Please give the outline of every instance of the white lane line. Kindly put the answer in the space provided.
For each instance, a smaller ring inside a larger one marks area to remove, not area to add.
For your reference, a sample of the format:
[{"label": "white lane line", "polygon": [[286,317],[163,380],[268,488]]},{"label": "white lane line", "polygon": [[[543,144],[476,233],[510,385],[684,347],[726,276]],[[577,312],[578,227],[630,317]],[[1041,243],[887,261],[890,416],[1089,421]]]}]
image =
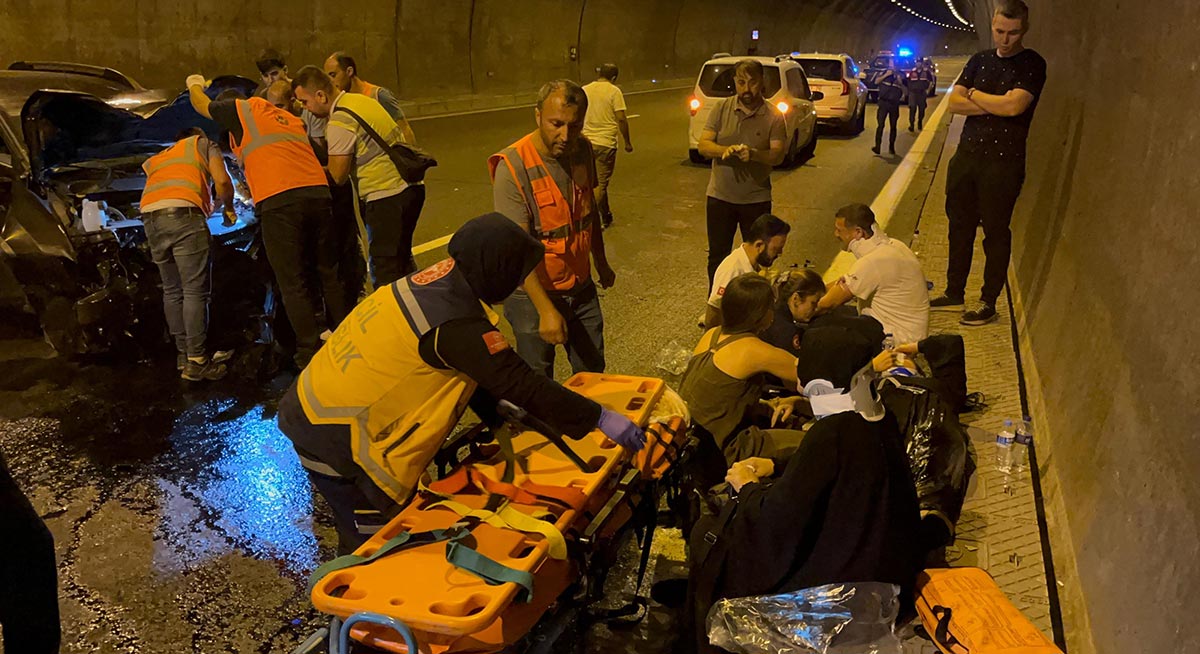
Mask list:
[{"label": "white lane line", "polygon": [[412,251],[414,256],[422,254],[443,247],[451,240],[453,233],[451,233],[428,242],[415,246]]},{"label": "white lane line", "polygon": [[[870,205],[876,217],[876,222],[885,230],[913,179],[922,161],[930,150],[938,125],[948,109],[949,94],[947,93],[927,120],[926,125],[889,179]],[[845,251],[839,251],[823,276],[827,284],[835,281],[847,272],[855,260],[853,255]]]},{"label": "white lane line", "polygon": [[640,114],[633,114],[627,116],[627,119],[631,119],[640,117]]}]

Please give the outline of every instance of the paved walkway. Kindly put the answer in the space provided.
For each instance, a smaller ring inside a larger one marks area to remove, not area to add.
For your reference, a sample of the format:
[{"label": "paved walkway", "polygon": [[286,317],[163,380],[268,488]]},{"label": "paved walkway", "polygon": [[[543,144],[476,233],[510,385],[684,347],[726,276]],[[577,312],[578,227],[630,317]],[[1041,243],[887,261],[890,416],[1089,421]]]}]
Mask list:
[{"label": "paved walkway", "polygon": [[[1030,471],[1010,476],[1000,472],[995,466],[994,437],[1006,418],[1020,418],[1022,414],[1017,362],[1012,339],[1012,327],[1006,295],[998,303],[999,321],[982,327],[965,327],[958,324],[959,314],[934,312],[930,323],[933,333],[960,333],[965,341],[969,390],[985,393],[987,408],[961,416],[968,426],[977,464],[959,524],[956,542],[945,551],[951,566],[977,566],[985,569],[995,578],[1009,597],[1048,637],[1052,637],[1050,604],[1032,481]],[[944,208],[946,170],[962,129],[961,118],[937,127],[949,131],[918,223],[919,234],[914,248],[937,294],[942,290],[947,262],[947,221]],[[587,648],[589,652],[625,651],[646,654],[669,651],[673,639],[662,636],[677,631],[674,614],[654,602],[645,621],[631,629],[611,630],[601,625],[594,627]],[[680,530],[660,528],[656,534],[654,559],[642,592],[657,578],[678,577],[687,573]],[[632,593],[636,556],[629,546],[611,575],[607,594],[615,606]],[[976,240],[975,262],[968,286],[968,299],[982,284],[982,237]],[[905,654],[935,654],[937,650],[929,641],[913,636],[905,640]]]}]

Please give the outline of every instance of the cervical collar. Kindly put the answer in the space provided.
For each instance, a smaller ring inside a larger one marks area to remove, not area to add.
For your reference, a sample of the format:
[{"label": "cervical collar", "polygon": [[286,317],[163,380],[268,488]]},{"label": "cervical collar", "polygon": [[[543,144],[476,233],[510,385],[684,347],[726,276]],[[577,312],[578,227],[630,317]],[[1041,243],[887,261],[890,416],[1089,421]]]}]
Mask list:
[{"label": "cervical collar", "polygon": [[803,394],[809,399],[814,415],[818,420],[828,416],[851,411],[859,413],[865,419],[873,422],[882,419],[885,412],[872,387],[872,382],[879,376],[869,362],[852,377],[849,391],[835,387],[830,381],[822,379],[811,380],[802,389]]},{"label": "cervical collar", "polygon": [[848,244],[847,249],[857,258],[861,258],[873,251],[881,245],[888,243],[890,239],[887,235],[877,223],[873,223],[872,227],[873,235],[870,239],[856,239]]}]

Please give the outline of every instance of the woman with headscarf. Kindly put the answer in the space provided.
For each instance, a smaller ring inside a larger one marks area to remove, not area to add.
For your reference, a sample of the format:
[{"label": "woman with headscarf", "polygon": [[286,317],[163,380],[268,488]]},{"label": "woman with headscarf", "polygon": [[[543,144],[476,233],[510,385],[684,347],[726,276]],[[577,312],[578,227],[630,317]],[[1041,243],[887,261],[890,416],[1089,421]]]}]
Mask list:
[{"label": "woman with headscarf", "polygon": [[[493,212],[465,223],[448,243],[449,258],[383,287],[359,304],[301,373],[279,404],[279,428],[290,438],[313,483],[332,507],[339,535],[339,554],[353,551],[409,499],[425,469],[469,405],[488,423],[496,424],[496,403],[505,399],[575,440],[596,429],[627,449],[638,450],[644,445],[644,433],[625,417],[567,389],[528,367],[496,328],[498,317],[489,307],[505,300],[543,259],[543,246],[506,217]],[[357,521],[370,514],[378,516],[370,526]]]}]

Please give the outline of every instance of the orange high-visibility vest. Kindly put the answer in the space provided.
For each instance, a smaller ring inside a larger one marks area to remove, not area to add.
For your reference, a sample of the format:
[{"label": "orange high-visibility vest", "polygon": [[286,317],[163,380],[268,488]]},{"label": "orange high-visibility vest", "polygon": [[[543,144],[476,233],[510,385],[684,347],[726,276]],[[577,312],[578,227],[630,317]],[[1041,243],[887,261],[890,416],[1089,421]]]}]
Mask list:
[{"label": "orange high-visibility vest", "polygon": [[379,95],[381,88],[378,86],[360,79],[360,83],[362,84],[362,94],[379,102]]},{"label": "orange high-visibility vest", "polygon": [[533,141],[537,134],[531,133],[488,159],[489,172],[494,183],[496,169],[503,161],[521,191],[531,218],[528,230],[545,245],[544,259],[536,271],[544,288],[551,290],[569,290],[590,278],[591,230],[594,206],[593,190],[595,181],[590,143],[581,137],[580,142],[588,150],[587,157],[579,156],[569,172],[572,178],[573,198],[565,198],[549,172]]},{"label": "orange high-visibility vest", "polygon": [[282,192],[298,188],[328,185],[325,173],[310,145],[302,120],[288,112],[275,107],[264,99],[255,97],[247,100],[237,100],[236,104],[243,131],[241,143],[231,143],[233,151],[241,163],[253,199],[256,204]]},{"label": "orange high-visibility vest", "polygon": [[206,153],[200,153],[198,148],[199,136],[193,136],[181,140],[159,153],[147,159],[142,165],[147,177],[146,182],[139,206],[144,207],[163,200],[180,200],[190,202],[207,215],[212,213],[213,205],[210,187],[211,176],[207,168]]}]

